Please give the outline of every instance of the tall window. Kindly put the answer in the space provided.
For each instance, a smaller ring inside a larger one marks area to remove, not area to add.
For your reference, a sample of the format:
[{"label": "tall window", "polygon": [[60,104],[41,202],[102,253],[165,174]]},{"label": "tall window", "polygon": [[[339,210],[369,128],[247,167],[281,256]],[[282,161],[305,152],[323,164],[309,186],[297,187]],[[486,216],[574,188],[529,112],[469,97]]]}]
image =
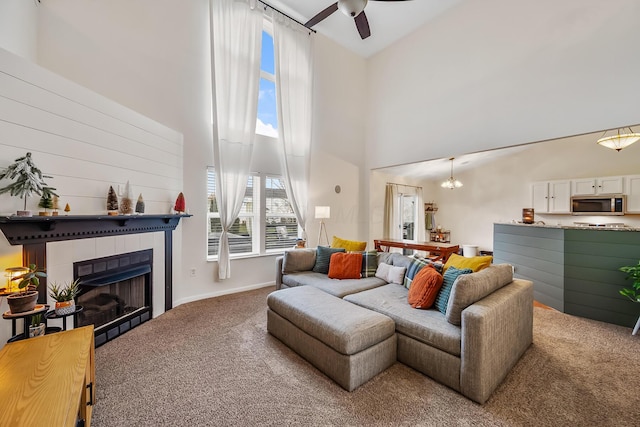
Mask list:
[{"label": "tall window", "polygon": [[276,105],[276,96],[275,73],[273,37],[267,31],[263,31],[262,36],[261,71],[258,105],[258,113],[256,129],[256,133],[270,137],[277,138],[278,134],[277,112]]},{"label": "tall window", "polygon": [[[239,217],[230,229],[229,239],[230,253],[233,256],[256,255],[280,251],[294,246],[300,232],[296,217],[286,195],[284,180],[272,173],[275,167],[271,166],[268,172],[258,170],[248,179],[247,188]],[[261,72],[256,127],[256,133],[260,136],[255,143],[273,143],[278,136],[278,130],[276,98],[274,45],[273,38],[269,32],[270,22],[265,21],[266,30],[262,34]],[[208,247],[207,252],[209,259],[215,259],[218,254],[219,237],[222,230],[219,213],[215,197],[215,175],[214,168],[210,167],[207,172],[208,216]],[[272,161],[266,164],[279,164],[276,150],[266,150],[267,155],[273,155]]]}]

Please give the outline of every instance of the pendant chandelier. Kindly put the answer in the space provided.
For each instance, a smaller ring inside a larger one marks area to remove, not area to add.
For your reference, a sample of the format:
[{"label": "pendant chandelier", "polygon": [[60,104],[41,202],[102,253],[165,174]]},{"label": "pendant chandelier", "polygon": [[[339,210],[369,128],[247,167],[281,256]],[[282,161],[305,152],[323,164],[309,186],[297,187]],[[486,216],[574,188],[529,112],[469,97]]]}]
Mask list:
[{"label": "pendant chandelier", "polygon": [[[626,128],[618,129],[615,135],[609,136],[605,136],[607,131],[604,132],[601,138],[597,140],[598,144],[611,149],[618,151],[618,152],[623,149],[640,140],[640,133],[634,133],[630,127]],[[625,132],[627,130],[630,132]]]},{"label": "pendant chandelier", "polygon": [[453,177],[453,162],[454,158],[453,157],[449,159],[451,163],[451,173],[449,178],[443,182],[442,181],[441,187],[443,188],[447,188],[453,190],[453,189],[462,187],[463,185],[461,182]]}]

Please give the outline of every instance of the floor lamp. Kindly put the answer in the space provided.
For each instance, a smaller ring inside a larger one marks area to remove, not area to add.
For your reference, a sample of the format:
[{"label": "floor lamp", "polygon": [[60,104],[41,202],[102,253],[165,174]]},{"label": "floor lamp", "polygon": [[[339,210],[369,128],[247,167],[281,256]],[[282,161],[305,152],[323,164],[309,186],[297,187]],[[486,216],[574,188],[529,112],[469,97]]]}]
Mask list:
[{"label": "floor lamp", "polygon": [[315,206],[315,218],[320,220],[320,226],[318,236],[318,246],[322,245],[321,244],[321,236],[324,231],[324,236],[328,246],[329,246],[329,242],[324,221],[324,219],[330,219],[330,206]]}]

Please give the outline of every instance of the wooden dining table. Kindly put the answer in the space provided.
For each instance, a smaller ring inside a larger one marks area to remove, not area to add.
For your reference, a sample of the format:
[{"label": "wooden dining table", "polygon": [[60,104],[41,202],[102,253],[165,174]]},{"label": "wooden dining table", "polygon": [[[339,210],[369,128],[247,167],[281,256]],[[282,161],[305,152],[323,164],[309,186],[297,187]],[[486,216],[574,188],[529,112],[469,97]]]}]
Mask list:
[{"label": "wooden dining table", "polygon": [[388,252],[390,248],[415,249],[413,250],[427,251],[431,255],[435,255],[432,260],[446,262],[450,255],[459,251],[459,245],[439,242],[410,242],[401,240],[387,239],[374,239],[374,246],[377,251],[382,252]]}]

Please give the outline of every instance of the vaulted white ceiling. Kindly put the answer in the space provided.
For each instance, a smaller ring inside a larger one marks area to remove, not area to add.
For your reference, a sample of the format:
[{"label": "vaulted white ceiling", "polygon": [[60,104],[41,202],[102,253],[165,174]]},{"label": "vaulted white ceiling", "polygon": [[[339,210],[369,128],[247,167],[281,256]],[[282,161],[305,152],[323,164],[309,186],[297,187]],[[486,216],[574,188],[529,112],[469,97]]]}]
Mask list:
[{"label": "vaulted white ceiling", "polygon": [[[353,19],[337,11],[314,27],[317,32],[331,39],[362,57],[368,57],[376,53],[434,19],[448,9],[455,6],[465,0],[414,0],[410,1],[369,1],[365,9],[366,14],[371,30],[371,36],[364,40],[360,38]],[[335,0],[264,0],[263,2],[273,6],[283,12],[304,24],[318,13],[337,1]]]}]

